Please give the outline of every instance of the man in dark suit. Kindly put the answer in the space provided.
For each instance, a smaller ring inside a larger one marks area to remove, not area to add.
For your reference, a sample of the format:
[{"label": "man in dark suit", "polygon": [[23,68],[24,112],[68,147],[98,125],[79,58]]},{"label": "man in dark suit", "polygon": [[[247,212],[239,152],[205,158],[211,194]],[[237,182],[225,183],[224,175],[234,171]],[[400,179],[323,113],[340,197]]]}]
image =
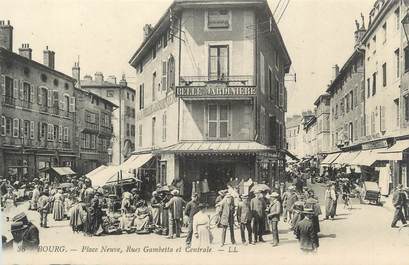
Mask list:
[{"label": "man in dark suit", "polygon": [[242,200],[239,202],[237,210],[237,216],[238,222],[240,225],[240,229],[242,242],[243,244],[247,244],[245,235],[245,231],[247,228],[248,236],[248,242],[253,245],[252,236],[252,232],[251,223],[252,217],[250,207],[250,203],[248,199],[248,195],[244,193],[241,197]]},{"label": "man in dark suit", "polygon": [[179,195],[179,191],[174,189],[171,193],[173,197],[169,200],[165,207],[169,209],[169,234],[168,238],[174,238],[174,233],[178,239],[179,236],[180,237],[182,218],[183,220],[183,208],[185,204],[185,202]]},{"label": "man in dark suit", "polygon": [[401,184],[399,184],[393,194],[392,203],[395,208],[395,210],[393,220],[391,226],[392,228],[396,228],[399,226],[396,226],[396,225],[399,220],[405,225],[406,223],[406,221],[403,215],[402,209],[404,206],[404,200],[402,191],[403,185]]},{"label": "man in dark suit", "polygon": [[255,243],[260,242],[265,242],[262,237],[264,230],[265,222],[264,224],[265,216],[266,204],[263,195],[261,191],[256,191],[255,193],[256,197],[251,200],[250,205],[253,221],[253,225],[254,241]]},{"label": "man in dark suit", "polygon": [[222,236],[221,247],[223,247],[225,243],[227,228],[229,228],[231,242],[234,246],[235,242],[234,231],[234,214],[235,208],[232,196],[229,194],[227,194],[220,204],[221,206],[221,211],[220,224],[222,227]]},{"label": "man in dark suit", "polygon": [[319,243],[318,236],[314,228],[314,226],[311,219],[314,213],[313,209],[309,208],[305,208],[303,212],[305,215],[304,219],[299,222],[298,223],[295,228],[295,234],[300,243],[300,248],[303,252],[307,252],[308,253],[316,251],[319,246]]},{"label": "man in dark suit", "polygon": [[199,207],[198,198],[198,194],[196,193],[194,193],[190,202],[187,203],[186,208],[184,213],[189,219],[188,228],[188,232],[186,240],[186,244],[189,248],[190,247],[192,239],[193,233],[193,218],[196,213],[200,211]]},{"label": "man in dark suit", "polygon": [[267,216],[271,224],[271,228],[273,240],[273,247],[277,246],[279,243],[278,223],[280,219],[281,209],[281,204],[279,200],[278,201],[279,194],[275,192],[274,192],[270,195],[271,197],[270,205],[269,207],[268,214]]}]

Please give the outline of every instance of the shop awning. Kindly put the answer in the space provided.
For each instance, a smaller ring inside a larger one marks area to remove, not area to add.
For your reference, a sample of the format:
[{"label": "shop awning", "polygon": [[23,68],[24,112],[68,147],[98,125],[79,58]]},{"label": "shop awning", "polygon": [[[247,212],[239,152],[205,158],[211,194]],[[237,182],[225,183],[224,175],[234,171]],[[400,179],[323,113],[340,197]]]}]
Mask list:
[{"label": "shop awning", "polygon": [[350,163],[353,165],[366,166],[370,166],[376,162],[376,161],[380,161],[387,160],[383,153],[388,149],[384,148],[383,148],[381,149],[365,150],[361,151],[357,157]]},{"label": "shop awning", "polygon": [[94,174],[90,177],[93,186],[103,186],[107,184],[117,182],[118,180],[123,181],[130,181],[135,180],[135,176],[133,171],[138,169],[147,163],[154,155],[150,153],[146,154],[133,155],[127,160],[122,164],[118,166],[110,166]]},{"label": "shop awning", "polygon": [[202,141],[198,142],[183,142],[166,148],[161,150],[161,152],[176,153],[231,153],[252,153],[272,151],[276,149],[268,147],[257,142],[251,141],[239,141],[235,142],[231,141],[227,142],[209,141]]},{"label": "shop awning", "polygon": [[76,173],[69,167],[52,167],[51,169],[55,171],[58,175],[62,176],[71,175],[75,175]]},{"label": "shop awning", "polygon": [[405,140],[399,140],[391,147],[382,152],[381,151],[381,155],[386,159],[384,160],[395,160],[393,161],[403,160],[403,153],[407,151],[409,148],[409,139]]},{"label": "shop awning", "polygon": [[293,160],[298,161],[300,160],[297,158],[297,157],[287,150],[284,151],[286,155],[287,156]]},{"label": "shop awning", "polygon": [[353,152],[345,152],[341,153],[339,157],[335,160],[334,159],[333,164],[344,165],[350,165],[353,160],[358,156],[360,152],[359,151],[355,151]]},{"label": "shop awning", "polygon": [[328,154],[325,158],[325,159],[319,164],[324,166],[326,165],[330,165],[339,157],[341,153],[335,153],[331,154]]},{"label": "shop awning", "polygon": [[86,174],[86,177],[90,178],[94,175],[103,170],[108,167],[104,165],[101,165],[101,166],[93,170]]}]

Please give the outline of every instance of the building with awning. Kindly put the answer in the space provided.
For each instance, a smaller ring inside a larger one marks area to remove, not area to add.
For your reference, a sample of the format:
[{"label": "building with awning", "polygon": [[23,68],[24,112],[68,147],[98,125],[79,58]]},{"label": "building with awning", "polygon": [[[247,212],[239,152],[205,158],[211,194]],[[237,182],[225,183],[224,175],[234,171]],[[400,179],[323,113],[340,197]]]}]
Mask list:
[{"label": "building with awning", "polygon": [[341,153],[331,153],[333,154],[329,154],[324,158],[325,159],[321,161],[320,165],[323,167],[327,167],[331,166],[334,161],[339,157]]},{"label": "building with awning", "polygon": [[76,175],[76,171],[75,173],[70,167],[48,167],[40,170],[40,172],[46,173],[48,176],[49,182],[57,183],[61,183],[66,182],[66,178],[70,176]]},{"label": "building with awning", "polygon": [[353,151],[349,152],[344,152],[340,153],[340,154],[332,163],[336,165],[342,166],[346,166],[351,165],[352,161],[360,154],[360,151]]}]

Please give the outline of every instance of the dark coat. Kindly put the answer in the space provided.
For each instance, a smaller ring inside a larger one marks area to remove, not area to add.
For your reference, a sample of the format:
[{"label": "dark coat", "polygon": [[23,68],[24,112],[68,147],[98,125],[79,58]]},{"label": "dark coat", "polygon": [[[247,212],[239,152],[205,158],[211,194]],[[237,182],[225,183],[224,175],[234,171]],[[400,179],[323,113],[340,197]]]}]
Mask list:
[{"label": "dark coat", "polygon": [[182,219],[183,217],[183,208],[185,204],[185,202],[182,198],[178,196],[173,196],[166,205],[166,208],[169,208],[169,212],[171,215],[173,219]]},{"label": "dark coat", "polygon": [[255,218],[262,218],[265,216],[266,204],[264,199],[253,198],[250,203],[250,207],[252,215]]},{"label": "dark coat", "polygon": [[296,236],[300,243],[300,248],[303,250],[309,251],[314,250],[319,247],[318,246],[318,237],[316,232],[314,228],[313,222],[308,218],[304,218],[303,220],[299,221],[294,230]]},{"label": "dark coat", "polygon": [[250,204],[248,200],[243,200],[245,201],[240,201],[237,208],[237,218],[239,223],[245,224],[249,222],[251,222],[252,216],[252,214],[250,208]]},{"label": "dark coat", "polygon": [[401,191],[397,190],[393,193],[392,203],[395,208],[401,208],[403,204],[403,195]]},{"label": "dark coat", "polygon": [[270,221],[279,221],[280,219],[281,208],[281,204],[279,200],[278,199],[276,200],[270,204],[269,208],[268,215]]},{"label": "dark coat", "polygon": [[199,207],[198,207],[199,205],[197,201],[191,201],[187,203],[185,211],[185,216],[188,216],[190,221],[193,222],[193,217],[196,213],[200,211]]},{"label": "dark coat", "polygon": [[38,247],[40,243],[39,235],[39,231],[37,227],[33,224],[31,222],[29,223],[28,224],[28,228],[24,231],[22,239],[23,239],[23,248],[27,250],[37,250]]},{"label": "dark coat", "polygon": [[230,198],[226,198],[222,200],[221,205],[221,213],[220,224],[226,226],[230,224],[234,223],[234,212],[235,210],[233,200]]}]

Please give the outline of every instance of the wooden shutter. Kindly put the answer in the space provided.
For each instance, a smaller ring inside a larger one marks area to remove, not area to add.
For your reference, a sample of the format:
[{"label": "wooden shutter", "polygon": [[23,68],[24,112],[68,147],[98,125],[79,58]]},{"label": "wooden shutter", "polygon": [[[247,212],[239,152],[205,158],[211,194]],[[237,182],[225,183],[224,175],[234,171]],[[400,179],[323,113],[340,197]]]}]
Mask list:
[{"label": "wooden shutter", "polygon": [[284,101],[284,88],[283,84],[279,82],[279,107],[283,108],[284,104],[283,105]]},{"label": "wooden shutter", "polygon": [[42,105],[42,91],[41,87],[37,87],[37,101],[38,105]]},{"label": "wooden shutter", "polygon": [[32,85],[30,85],[30,102],[33,103],[34,101],[34,94],[35,94],[34,90],[34,86]]},{"label": "wooden shutter", "polygon": [[30,139],[34,139],[34,134],[35,126],[34,121],[30,121]]},{"label": "wooden shutter", "polygon": [[14,120],[13,118],[13,137],[18,138],[19,136],[19,119],[15,118]]},{"label": "wooden shutter", "polygon": [[384,132],[386,131],[385,118],[385,106],[381,106],[379,107],[380,109],[380,131]]},{"label": "wooden shutter", "polygon": [[69,111],[73,113],[74,111],[75,113],[75,97],[70,97],[69,100]]},{"label": "wooden shutter", "polygon": [[6,88],[5,81],[6,79],[4,75],[0,75],[0,85],[1,93],[4,97],[6,94]]},{"label": "wooden shutter", "polygon": [[50,90],[47,90],[47,106],[50,107],[52,106],[52,101],[53,103],[52,98],[52,90],[48,89]]},{"label": "wooden shutter", "polygon": [[17,98],[15,99],[19,98],[18,93],[19,95],[19,81],[16,79],[12,80],[14,81],[13,84],[13,98]]},{"label": "wooden shutter", "polygon": [[167,63],[168,62],[164,61],[162,63],[162,90],[167,90]]},{"label": "wooden shutter", "polygon": [[1,136],[5,136],[6,134],[6,120],[5,116],[1,116],[1,120],[0,133]]},{"label": "wooden shutter", "polygon": [[59,125],[59,130],[58,141],[61,142],[62,142],[63,133],[63,129],[62,125]]},{"label": "wooden shutter", "polygon": [[24,100],[24,83],[21,79],[19,83],[19,96],[20,100]]}]

